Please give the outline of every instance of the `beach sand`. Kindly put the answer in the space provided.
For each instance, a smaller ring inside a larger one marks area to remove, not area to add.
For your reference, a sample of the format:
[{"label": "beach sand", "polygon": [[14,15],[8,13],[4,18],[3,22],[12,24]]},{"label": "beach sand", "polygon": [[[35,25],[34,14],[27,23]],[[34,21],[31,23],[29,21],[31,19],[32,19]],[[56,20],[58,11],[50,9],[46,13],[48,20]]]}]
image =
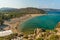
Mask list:
[{"label": "beach sand", "polygon": [[14,18],[10,20],[12,21],[6,21],[3,23],[10,26],[7,27],[3,29],[5,30],[11,30],[15,33],[20,33],[17,29],[21,22],[22,24],[23,22],[32,18],[38,16],[47,15],[45,14],[28,14],[24,16],[19,18]]}]

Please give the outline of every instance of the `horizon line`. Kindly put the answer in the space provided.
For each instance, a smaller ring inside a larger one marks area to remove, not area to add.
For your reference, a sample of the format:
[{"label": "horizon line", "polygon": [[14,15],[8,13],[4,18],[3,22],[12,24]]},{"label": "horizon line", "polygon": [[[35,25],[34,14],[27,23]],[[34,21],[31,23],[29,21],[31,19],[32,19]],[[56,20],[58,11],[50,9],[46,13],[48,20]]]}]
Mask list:
[{"label": "horizon line", "polygon": [[57,8],[44,8],[32,7],[19,7],[21,8],[15,7],[0,7],[0,9],[3,8],[13,8],[17,9],[26,8],[33,8],[44,9],[59,9]]}]

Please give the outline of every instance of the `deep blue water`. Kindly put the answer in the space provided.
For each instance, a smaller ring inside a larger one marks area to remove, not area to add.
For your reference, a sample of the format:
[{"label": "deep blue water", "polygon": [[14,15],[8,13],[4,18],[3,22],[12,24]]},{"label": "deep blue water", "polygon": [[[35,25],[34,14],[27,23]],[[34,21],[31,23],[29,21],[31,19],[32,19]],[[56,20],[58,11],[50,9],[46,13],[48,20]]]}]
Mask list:
[{"label": "deep blue water", "polygon": [[[38,16],[33,18],[26,21],[20,25],[20,29],[23,31],[34,30],[36,28],[49,29],[54,29],[58,23],[59,21],[60,23],[60,15],[58,11],[58,14],[54,14],[54,13],[53,11],[53,16],[51,12],[50,12],[46,15],[42,16]],[[50,13],[51,13],[51,14],[50,15]]]},{"label": "deep blue water", "polygon": [[60,14],[60,12],[50,11],[48,11],[47,14]]}]

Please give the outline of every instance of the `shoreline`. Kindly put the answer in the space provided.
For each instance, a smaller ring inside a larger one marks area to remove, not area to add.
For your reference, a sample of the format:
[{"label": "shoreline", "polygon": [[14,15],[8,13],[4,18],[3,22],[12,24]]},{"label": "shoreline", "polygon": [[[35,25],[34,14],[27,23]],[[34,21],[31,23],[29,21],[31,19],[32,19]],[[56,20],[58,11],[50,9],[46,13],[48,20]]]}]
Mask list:
[{"label": "shoreline", "polygon": [[8,22],[9,21],[5,21],[4,25],[5,24],[10,26],[7,27],[3,29],[5,30],[12,30],[14,34],[15,33],[20,33],[17,29],[19,25],[28,20],[34,17],[39,16],[46,15],[48,14],[29,14],[22,17],[10,19],[12,20]]}]

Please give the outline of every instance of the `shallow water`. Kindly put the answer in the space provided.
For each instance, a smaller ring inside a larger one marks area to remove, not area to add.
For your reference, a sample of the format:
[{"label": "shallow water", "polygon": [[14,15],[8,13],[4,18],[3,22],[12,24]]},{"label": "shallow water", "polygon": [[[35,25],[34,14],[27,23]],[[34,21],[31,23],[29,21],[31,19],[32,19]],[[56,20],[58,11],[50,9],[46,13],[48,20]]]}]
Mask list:
[{"label": "shallow water", "polygon": [[21,24],[20,25],[19,30],[23,31],[27,31],[34,30],[36,28],[49,29],[54,29],[58,23],[59,21],[60,23],[60,12],[46,12],[49,14],[41,16],[37,16],[24,22]]}]

